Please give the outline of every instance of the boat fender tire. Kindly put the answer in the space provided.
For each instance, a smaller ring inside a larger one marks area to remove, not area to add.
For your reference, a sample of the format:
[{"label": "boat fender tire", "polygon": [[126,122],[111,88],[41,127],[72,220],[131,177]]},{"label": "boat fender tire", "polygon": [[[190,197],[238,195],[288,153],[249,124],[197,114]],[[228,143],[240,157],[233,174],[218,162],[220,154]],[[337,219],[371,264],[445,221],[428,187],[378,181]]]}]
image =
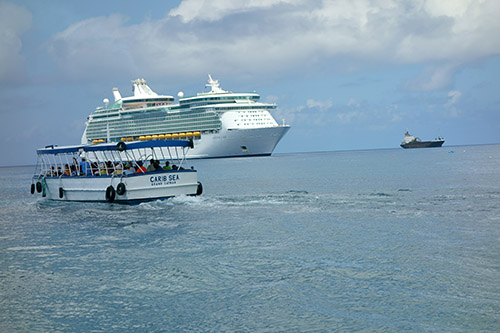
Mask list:
[{"label": "boat fender tire", "polygon": [[117,142],[116,149],[121,152],[125,150],[126,150],[126,146],[125,142],[119,142],[118,144]]},{"label": "boat fender tire", "polygon": [[64,191],[62,187],[59,187],[59,198],[61,198],[62,199],[64,195]]},{"label": "boat fender tire", "polygon": [[37,182],[36,185],[36,191],[39,193],[43,192],[42,191],[42,184],[41,182]]},{"label": "boat fender tire", "polygon": [[118,195],[122,195],[125,194],[126,190],[126,187],[124,183],[122,182],[120,182],[117,186],[116,192]]},{"label": "boat fender tire", "polygon": [[201,183],[202,182],[198,182],[197,190],[196,195],[201,195],[203,191],[203,187]]},{"label": "boat fender tire", "polygon": [[111,185],[107,187],[106,192],[106,200],[111,203],[112,202],[114,201],[115,197],[115,190],[112,185]]},{"label": "boat fender tire", "polygon": [[31,191],[30,189],[32,195],[33,193],[34,195],[35,189],[35,185],[33,182],[31,185]]}]

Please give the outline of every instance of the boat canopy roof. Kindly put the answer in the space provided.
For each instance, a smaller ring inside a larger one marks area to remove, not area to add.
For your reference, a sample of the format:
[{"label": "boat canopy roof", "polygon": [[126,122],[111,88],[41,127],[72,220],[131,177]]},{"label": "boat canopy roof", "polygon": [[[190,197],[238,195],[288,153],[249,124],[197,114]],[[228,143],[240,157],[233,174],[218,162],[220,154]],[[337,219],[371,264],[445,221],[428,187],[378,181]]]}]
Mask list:
[{"label": "boat canopy roof", "polygon": [[52,154],[71,153],[97,151],[108,151],[123,150],[147,148],[168,147],[192,147],[192,142],[185,140],[154,140],[150,141],[140,141],[124,143],[124,142],[115,143],[93,144],[86,145],[64,146],[59,147],[57,146],[50,146],[43,148],[37,149],[37,154]]}]

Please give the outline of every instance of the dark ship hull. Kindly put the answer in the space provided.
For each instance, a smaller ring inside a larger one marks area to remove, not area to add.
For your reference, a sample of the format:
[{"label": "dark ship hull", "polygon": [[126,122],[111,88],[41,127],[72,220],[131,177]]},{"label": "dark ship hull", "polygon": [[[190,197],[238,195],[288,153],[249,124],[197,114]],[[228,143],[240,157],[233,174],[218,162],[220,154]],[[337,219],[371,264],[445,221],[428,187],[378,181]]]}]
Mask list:
[{"label": "dark ship hull", "polygon": [[400,145],[401,147],[406,149],[411,148],[425,148],[440,147],[444,144],[444,140],[423,141],[418,141],[416,140],[411,142],[402,144]]}]

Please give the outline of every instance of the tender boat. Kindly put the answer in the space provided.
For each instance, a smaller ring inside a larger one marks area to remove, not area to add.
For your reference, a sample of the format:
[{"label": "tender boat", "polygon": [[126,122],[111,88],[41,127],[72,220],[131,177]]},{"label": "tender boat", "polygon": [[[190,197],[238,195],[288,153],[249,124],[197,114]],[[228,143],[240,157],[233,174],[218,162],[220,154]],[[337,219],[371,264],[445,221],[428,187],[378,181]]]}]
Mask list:
[{"label": "tender boat", "polygon": [[428,141],[423,141],[419,138],[412,135],[407,131],[405,132],[404,138],[400,145],[401,147],[406,149],[411,148],[424,148],[441,147],[445,141],[444,138],[440,137],[434,140]]},{"label": "tender boat", "polygon": [[64,201],[87,201],[129,203],[152,200],[184,195],[200,195],[202,191],[202,185],[197,179],[197,171],[192,168],[185,168],[187,150],[193,147],[193,142],[184,140],[153,140],[151,141],[142,141],[94,144],[62,147],[54,146],[49,146],[37,150],[38,160],[31,186],[31,194],[37,192],[51,200]]}]

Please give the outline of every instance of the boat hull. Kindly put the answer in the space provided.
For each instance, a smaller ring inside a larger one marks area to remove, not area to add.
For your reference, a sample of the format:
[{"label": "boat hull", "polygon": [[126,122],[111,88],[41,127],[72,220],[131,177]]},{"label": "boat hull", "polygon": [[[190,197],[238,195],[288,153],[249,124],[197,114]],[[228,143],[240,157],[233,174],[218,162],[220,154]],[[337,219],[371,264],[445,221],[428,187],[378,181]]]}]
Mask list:
[{"label": "boat hull", "polygon": [[247,129],[223,129],[217,133],[204,134],[200,139],[194,141],[194,148],[189,151],[186,157],[191,159],[208,158],[236,157],[253,156],[266,156],[271,155],[277,145],[283,136],[287,133],[290,128],[289,126],[276,126],[274,127]]},{"label": "boat hull", "polygon": [[[45,185],[45,194],[48,199],[60,201],[81,201],[129,203],[129,202],[153,200],[185,195],[195,195],[199,194],[199,184],[197,180],[197,174],[195,170],[174,170],[176,171],[164,170],[166,171],[149,172],[142,174],[137,174],[118,176],[71,176],[47,177],[44,179]],[[125,192],[119,195],[118,186],[121,182],[125,187]],[[113,189],[108,189],[111,185]]]},{"label": "boat hull", "polygon": [[400,145],[401,147],[406,149],[413,148],[430,148],[439,147],[443,146],[444,140],[435,140],[433,141],[415,141],[407,143],[402,144]]},{"label": "boat hull", "polygon": [[[191,159],[219,158],[228,157],[265,156],[271,155],[277,145],[282,138],[289,130],[291,126],[286,125],[284,126],[278,126],[263,128],[241,129],[222,129],[218,132],[214,133],[203,133],[200,139],[194,139],[194,147],[186,154],[186,158]],[[157,155],[168,157],[172,153],[165,149],[154,148]],[[87,143],[86,134],[82,138],[82,142]]]}]

